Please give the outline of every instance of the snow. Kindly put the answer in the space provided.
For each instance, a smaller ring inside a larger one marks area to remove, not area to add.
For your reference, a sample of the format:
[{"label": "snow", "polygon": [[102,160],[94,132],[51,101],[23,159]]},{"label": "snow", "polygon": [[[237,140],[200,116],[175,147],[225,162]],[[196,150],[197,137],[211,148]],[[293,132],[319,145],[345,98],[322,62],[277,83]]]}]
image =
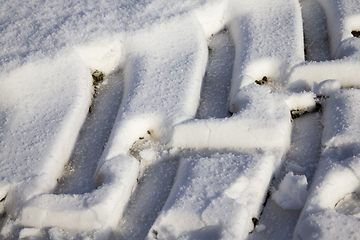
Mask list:
[{"label": "snow", "polygon": [[330,97],[326,102],[326,106],[324,110],[324,130],[322,138],[322,143],[325,147],[329,148],[334,147],[338,147],[354,145],[359,143],[359,134],[358,129],[359,123],[358,119],[360,115],[358,108],[358,103],[360,99],[360,95],[358,90],[353,89],[349,90],[343,90],[336,94]]},{"label": "snow", "polygon": [[335,208],[336,211],[342,214],[347,215],[351,215],[355,217],[359,218],[359,209],[360,211],[359,204],[359,197],[357,193],[352,193],[347,195],[340,201],[339,201]]},{"label": "snow", "polygon": [[[174,131],[172,144],[174,147],[193,148],[225,148],[240,149],[263,148],[277,148],[284,151],[289,147],[290,141],[290,110],[283,100],[282,105],[279,95],[270,93],[269,87],[252,84],[240,89],[239,94],[243,98],[238,100],[238,106],[242,105],[243,110],[229,118],[221,119],[197,120],[189,121],[175,126]],[[190,138],[188,137],[191,133],[195,135]],[[280,104],[273,104],[276,102]]]},{"label": "snow", "polygon": [[[293,120],[293,124],[291,146],[284,159],[284,165],[277,176],[273,180],[270,189],[271,193],[278,189],[282,179],[290,172],[292,172],[296,175],[305,175],[308,182],[308,186],[310,186],[316,169],[320,154],[321,146],[321,135],[322,131],[321,118],[321,114],[317,112],[313,114],[306,114]],[[255,240],[262,239],[292,239],[295,226],[298,220],[301,210],[294,210],[290,209],[286,210],[282,209],[276,202],[269,198],[263,210],[263,212],[259,220],[259,226],[264,225],[266,230],[259,232],[256,231],[249,235],[249,239]]]},{"label": "snow", "polygon": [[207,68],[203,80],[199,106],[197,111],[196,118],[201,119],[212,118],[221,118],[230,117],[228,102],[232,67],[234,63],[234,51],[235,53],[234,45],[229,35],[226,31],[222,31],[212,37],[208,42],[209,50]]},{"label": "snow", "polygon": [[21,239],[29,237],[30,237],[30,240],[32,236],[33,237],[40,236],[41,234],[40,229],[32,228],[26,228],[22,229],[19,235],[20,240]]},{"label": "snow", "polygon": [[353,31],[358,31],[360,28],[359,22],[360,16],[360,7],[357,1],[325,0],[318,0],[325,13],[327,22],[330,46],[330,52],[333,60],[321,62],[308,62],[300,64],[293,69],[289,79],[290,87],[294,89],[309,86],[311,86],[312,82],[321,82],[330,79],[335,79],[340,81],[342,87],[351,87],[358,86],[359,78],[354,70],[359,68],[359,59],[360,39],[354,37],[351,33]]},{"label": "snow", "polygon": [[327,16],[327,21],[328,29],[330,37],[330,43],[332,55],[333,58],[340,58],[345,55],[340,52],[344,50],[342,45],[347,41],[354,42],[356,41],[351,34],[352,31],[360,29],[359,19],[360,9],[356,1],[346,1],[334,0],[330,1],[326,0],[319,0],[319,2],[322,6]]},{"label": "snow", "polygon": [[298,176],[293,174],[293,172],[288,172],[280,184],[278,190],[273,193],[272,198],[283,210],[290,209],[294,209],[294,210],[302,208],[307,198],[308,193],[307,190],[307,180],[304,175]]},{"label": "snow", "polygon": [[[0,62],[2,70],[0,78],[0,234],[3,239],[278,239],[359,239],[360,117],[359,62],[360,39],[355,35],[360,29],[360,2],[356,0],[256,0],[249,2],[238,0],[167,0],[59,2],[33,0],[29,1],[7,1],[0,5]],[[95,70],[104,75],[104,81],[97,83],[91,78]]]},{"label": "snow", "polygon": [[323,61],[330,60],[331,58],[328,33],[325,13],[318,1],[302,0],[304,1],[299,1],[301,6],[302,11],[303,25],[304,31],[305,53],[305,57],[307,61]]},{"label": "snow", "polygon": [[112,39],[100,40],[96,42],[87,43],[79,46],[75,47],[75,51],[81,58],[89,69],[93,72],[96,70],[100,70],[103,74],[108,74],[112,72],[118,68],[124,61],[125,56],[124,49],[124,40],[121,41],[121,37],[119,36],[120,40],[118,39]]},{"label": "snow", "polygon": [[5,209],[15,214],[24,202],[38,194],[53,190],[71,153],[73,145],[78,137],[75,133],[79,131],[87,114],[89,105],[91,101],[91,77],[87,67],[79,61],[79,56],[73,55],[59,56],[56,60],[31,63],[9,74],[2,82],[3,86],[0,94],[2,110],[1,159],[1,198],[7,197]]},{"label": "snow", "polygon": [[[181,158],[176,180],[167,201],[150,231],[147,239],[208,239],[212,237],[216,234],[216,239],[233,239],[244,238],[254,227],[253,223],[251,219],[258,216],[260,211],[259,207],[262,203],[272,173],[280,161],[279,157],[272,154],[266,153],[255,155],[214,154],[208,157],[192,158],[194,157]],[[262,188],[262,192],[257,190]]]},{"label": "snow", "polygon": [[338,213],[335,209],[338,203],[348,195],[358,190],[359,186],[359,159],[358,134],[354,133],[355,128],[358,123],[355,119],[358,113],[357,107],[360,101],[356,98],[360,95],[359,90],[351,89],[349,90],[343,90],[335,94],[326,100],[323,117],[324,129],[322,139],[322,144],[324,147],[322,151],[322,157],[316,172],[315,179],[311,186],[308,199],[303,209],[295,230],[294,239],[330,239],[335,239],[340,237],[345,239],[358,238],[359,236],[358,232],[352,232],[353,226],[359,226],[356,218]]},{"label": "snow", "polygon": [[[230,111],[237,112],[239,107],[235,105],[240,88],[252,83],[256,80],[261,80],[264,76],[277,83],[275,89],[280,87],[285,84],[288,72],[294,65],[301,63],[304,59],[303,48],[304,50],[303,41],[299,41],[302,37],[302,24],[300,6],[298,1],[293,0],[275,1],[266,0],[264,1],[254,1],[246,4],[240,1],[231,1],[229,15],[229,30],[234,40],[236,53],[233,71],[233,77],[231,82],[230,101]],[[266,18],[262,17],[266,14]],[[285,26],[282,25],[286,22]]]},{"label": "snow", "polygon": [[338,80],[334,79],[328,79],[330,80],[326,80],[319,83],[314,82],[312,86],[312,91],[318,96],[328,97],[332,95],[338,91],[341,87],[341,83]]}]

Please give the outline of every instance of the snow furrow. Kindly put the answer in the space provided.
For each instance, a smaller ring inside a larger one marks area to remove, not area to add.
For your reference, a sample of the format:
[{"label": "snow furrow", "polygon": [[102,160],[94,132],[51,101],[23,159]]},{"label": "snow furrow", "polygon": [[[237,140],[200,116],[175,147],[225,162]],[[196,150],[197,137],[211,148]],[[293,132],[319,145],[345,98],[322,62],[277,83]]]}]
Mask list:
[{"label": "snow furrow", "polygon": [[[154,0],[119,1],[97,0],[84,2],[18,1],[3,2],[0,7],[0,62],[3,71],[0,77],[0,210],[1,238],[8,239],[225,239],[357,239],[360,215],[359,191],[360,167],[360,95],[359,90],[360,0],[199,0]],[[106,78],[101,84],[91,78],[92,73]]]},{"label": "snow furrow", "polygon": [[91,100],[92,91],[91,76],[87,67],[76,54],[67,55],[65,54],[61,57],[49,62],[44,61],[24,66],[17,71],[11,74],[4,80],[0,95],[2,106],[9,107],[5,111],[5,121],[1,128],[2,136],[0,157],[2,162],[0,172],[2,198],[6,195],[5,210],[11,217],[16,217],[26,201],[37,195],[50,192],[54,189],[74,146],[78,132],[86,117]]},{"label": "snow furrow", "polygon": [[359,237],[359,233],[351,230],[360,226],[358,219],[352,216],[343,215],[335,211],[335,207],[339,201],[347,195],[357,191],[360,188],[359,179],[360,174],[359,169],[359,134],[356,134],[359,115],[358,105],[360,102],[360,94],[359,90],[352,89],[350,90],[340,90],[332,95],[325,103],[323,119],[324,131],[322,137],[322,157],[313,180],[313,184],[309,190],[309,196],[297,224],[294,235],[294,239],[354,239]]},{"label": "snow furrow", "polygon": [[[102,228],[115,228],[129,199],[136,182],[139,172],[140,164],[138,160],[128,155],[134,142],[147,134],[151,134],[152,137],[165,139],[172,125],[195,115],[200,92],[201,81],[205,68],[207,56],[205,38],[202,34],[201,26],[197,24],[195,18],[186,19],[180,18],[159,26],[150,30],[141,32],[129,38],[126,47],[125,83],[124,98],[107,144],[98,164],[95,180],[98,188],[90,193],[79,195],[42,195],[28,201],[22,209],[20,219],[22,225],[38,227],[55,226],[67,229],[74,229],[86,231]],[[148,89],[152,89],[150,99]],[[183,25],[185,20],[189,24]],[[74,216],[69,218],[69,214]]]},{"label": "snow furrow", "polygon": [[340,81],[343,87],[350,87],[359,86],[360,80],[356,71],[360,66],[360,39],[353,36],[352,31],[360,29],[360,6],[358,1],[318,0],[325,12],[327,21],[327,28],[329,33],[330,47],[332,58],[335,60],[320,62],[307,62],[300,64],[294,68],[289,78],[291,88],[304,87],[310,86],[314,82],[318,83],[328,79],[335,79]]},{"label": "snow furrow", "polygon": [[207,239],[211,238],[222,239],[245,239],[249,232],[253,231],[254,225],[251,218],[258,218],[261,209],[260,207],[265,196],[268,184],[275,169],[281,157],[277,155],[267,154],[256,154],[252,155],[242,154],[221,154],[217,153],[207,157],[193,156],[184,157],[180,159],[180,164],[174,186],[166,203],[156,221],[150,230],[147,239]]},{"label": "snow furrow", "polygon": [[[234,39],[236,52],[231,85],[230,100],[230,111],[237,112],[239,108],[236,103],[238,92],[241,88],[265,77],[270,80],[277,82],[277,86],[273,87],[275,91],[282,86],[286,86],[287,76],[292,67],[304,61],[304,48],[301,12],[299,2],[294,0],[289,1],[285,0],[278,1],[264,0],[260,1],[254,1],[245,4],[241,1],[233,1],[230,3],[229,18],[229,28],[231,35]],[[266,18],[262,17],[266,14]]]}]

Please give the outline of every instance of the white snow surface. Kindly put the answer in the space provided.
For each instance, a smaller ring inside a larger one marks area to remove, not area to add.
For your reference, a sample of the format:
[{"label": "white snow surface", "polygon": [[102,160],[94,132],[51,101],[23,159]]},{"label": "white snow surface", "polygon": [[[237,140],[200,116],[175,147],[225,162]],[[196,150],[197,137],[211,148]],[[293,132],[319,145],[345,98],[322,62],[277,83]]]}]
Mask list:
[{"label": "white snow surface", "polygon": [[341,87],[341,83],[338,80],[334,79],[328,79],[330,80],[326,80],[319,83],[313,82],[312,89],[313,92],[318,96],[328,97],[332,95],[338,91]]},{"label": "white snow surface", "polygon": [[2,198],[7,195],[6,211],[15,213],[24,202],[36,195],[53,190],[56,185],[56,179],[61,177],[63,168],[71,154],[72,149],[77,137],[75,133],[79,131],[87,114],[89,105],[91,101],[92,85],[88,80],[90,76],[88,69],[75,54],[58,57],[55,61],[38,61],[19,68],[2,79],[3,86],[0,91],[2,132],[1,137],[1,194]]},{"label": "white snow surface", "polygon": [[293,172],[288,172],[280,184],[278,190],[273,193],[272,198],[281,208],[285,210],[288,209],[292,209],[296,210],[302,208],[307,198],[308,193],[307,192],[307,180],[304,175],[298,176],[293,174]]},{"label": "white snow surface", "polygon": [[266,153],[250,155],[244,154],[239,155],[229,154],[215,154],[208,157],[199,157],[195,159],[192,157],[180,159],[180,164],[174,186],[163,208],[154,224],[150,230],[147,239],[207,239],[211,238],[222,239],[240,239],[245,238],[248,233],[253,230],[254,226],[251,219],[259,215],[259,208],[265,196],[269,181],[275,168],[279,165],[280,159],[276,154]]},{"label": "white snow surface", "polygon": [[[289,239],[358,239],[360,223],[359,185],[360,173],[360,81],[358,71],[360,67],[360,0],[196,0],[122,0],[118,1],[94,0],[84,2],[39,0],[23,1],[4,1],[0,7],[0,63],[2,71],[0,78],[0,231],[2,239]],[[104,80],[98,83],[91,77],[96,70],[104,74]]]},{"label": "white snow surface", "polygon": [[[359,90],[351,89],[349,90],[343,90],[328,99],[324,108],[323,122],[324,126],[323,134],[321,142],[324,147],[322,151],[321,159],[315,175],[314,181],[311,186],[308,199],[304,207],[296,227],[293,239],[356,239],[360,236],[358,231],[354,232],[353,228],[359,225],[358,220],[350,214],[347,216],[336,211],[335,207],[348,195],[359,190],[359,185],[359,135],[353,132],[358,123],[355,119],[359,111],[357,107],[359,103]],[[342,108],[340,112],[340,104]]]},{"label": "white snow surface", "polygon": [[291,88],[296,88],[307,85],[310,86],[314,82],[319,82],[330,79],[335,79],[340,81],[342,86],[347,87],[351,87],[358,86],[359,78],[354,71],[359,67],[360,51],[360,39],[352,35],[352,31],[360,31],[360,6],[358,1],[348,0],[318,0],[324,11],[326,16],[330,46],[330,52],[333,59],[328,61],[320,62],[308,62],[300,64],[293,69],[289,79]]}]

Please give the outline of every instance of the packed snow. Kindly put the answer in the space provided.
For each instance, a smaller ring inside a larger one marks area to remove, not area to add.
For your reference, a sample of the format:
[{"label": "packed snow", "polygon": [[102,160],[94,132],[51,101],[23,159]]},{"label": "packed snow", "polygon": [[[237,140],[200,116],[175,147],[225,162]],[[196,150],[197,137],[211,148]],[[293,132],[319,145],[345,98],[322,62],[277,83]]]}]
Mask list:
[{"label": "packed snow", "polygon": [[360,77],[360,0],[198,0],[166,0],[62,2],[33,0],[29,1],[8,1],[1,4],[0,98],[0,234],[2,239],[266,239],[360,239],[360,109]]}]

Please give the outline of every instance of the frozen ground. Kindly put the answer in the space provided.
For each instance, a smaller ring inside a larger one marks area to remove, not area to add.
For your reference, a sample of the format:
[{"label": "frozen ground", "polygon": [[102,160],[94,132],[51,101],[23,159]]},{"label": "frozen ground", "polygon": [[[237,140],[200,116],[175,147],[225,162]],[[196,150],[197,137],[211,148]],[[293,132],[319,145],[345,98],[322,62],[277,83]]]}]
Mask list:
[{"label": "frozen ground", "polygon": [[37,0],[15,1],[3,2],[0,7],[0,62],[2,69],[0,80],[0,239],[165,239],[244,239],[255,240],[360,239],[360,120],[360,0],[165,0],[113,1],[103,0],[82,2]]}]

